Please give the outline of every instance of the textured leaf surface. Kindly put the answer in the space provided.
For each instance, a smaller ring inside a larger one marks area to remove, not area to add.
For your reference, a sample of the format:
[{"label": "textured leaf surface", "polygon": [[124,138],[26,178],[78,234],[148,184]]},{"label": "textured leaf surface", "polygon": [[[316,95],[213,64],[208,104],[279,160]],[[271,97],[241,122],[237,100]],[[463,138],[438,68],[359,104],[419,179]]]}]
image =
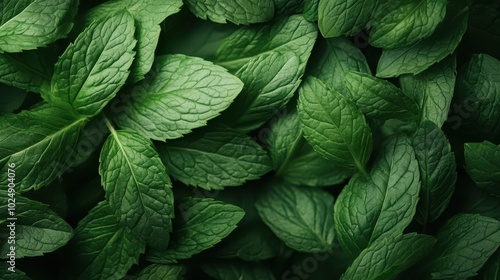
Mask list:
[{"label": "textured leaf surface", "polygon": [[418,235],[414,233],[380,239],[364,250],[361,253],[354,261],[342,277],[341,279],[364,279],[368,280],[383,279],[393,279],[401,272],[415,263],[430,253],[436,239],[427,235]]},{"label": "textured leaf surface", "polygon": [[135,82],[143,79],[145,74],[150,70],[154,60],[154,55],[158,42],[161,30],[159,24],[171,15],[179,12],[182,5],[182,0],[157,1],[159,0],[145,0],[141,1],[133,0],[110,0],[90,10],[85,18],[87,25],[96,20],[102,20],[114,14],[119,13],[125,10],[129,12],[133,17],[135,21],[135,37],[137,41],[136,53],[135,58],[131,67],[130,79]]},{"label": "textured leaf surface", "polygon": [[500,246],[500,222],[495,219],[478,215],[468,214],[459,214],[448,220],[436,235],[437,241],[436,246],[433,251],[433,255],[429,262],[431,273],[433,279],[453,278],[466,279],[475,275],[478,270],[495,251]]},{"label": "textured leaf surface", "polygon": [[144,252],[145,245],[128,232],[129,231],[121,226],[116,217],[113,210],[106,201],[101,203],[92,209],[87,216],[80,221],[76,229],[75,236],[73,240],[73,253],[74,258],[71,264],[77,266],[70,273],[76,279],[121,279],[133,265],[138,263],[140,254]]},{"label": "textured leaf surface", "polygon": [[185,279],[186,269],[184,266],[178,265],[169,265],[153,264],[148,266],[140,272],[137,276],[136,280],[153,280],[162,279],[181,280]]},{"label": "textured leaf surface", "polygon": [[434,221],[441,215],[448,205],[451,199],[457,177],[455,157],[450,145],[444,134],[433,122],[424,121],[414,134],[412,142],[415,151],[419,166],[421,181],[421,185],[420,196],[415,219],[420,223],[425,225]]},{"label": "textured leaf surface", "polygon": [[212,21],[219,23],[226,23],[227,20],[237,24],[247,24],[264,22],[272,19],[274,15],[274,4],[273,0],[251,0],[247,1],[227,0],[200,0],[202,1],[194,0],[187,0],[186,3],[187,7],[198,17],[202,19],[209,19]]},{"label": "textured leaf surface", "polygon": [[434,122],[440,128],[447,119],[451,103],[453,97],[456,77],[456,58],[453,56],[447,58],[431,67],[425,71],[417,75],[401,75],[399,81],[403,92],[418,103],[420,110],[420,122],[427,120]]},{"label": "textured leaf surface", "polygon": [[81,131],[87,120],[58,107],[45,106],[31,111],[24,111],[18,114],[8,114],[0,117],[0,163],[0,180],[5,183],[7,179],[7,162],[16,163],[16,176],[23,179],[16,182],[16,190],[22,192],[32,189],[38,189],[46,185],[59,176],[62,168],[67,166],[67,162],[76,145]]},{"label": "textured leaf surface", "polygon": [[465,143],[465,161],[467,174],[471,177],[478,187],[489,193],[500,196],[500,147],[488,141],[485,141],[481,143]]},{"label": "textured leaf surface", "polygon": [[269,190],[258,199],[256,203],[256,207],[261,218],[271,229],[286,245],[295,250],[302,252],[327,252],[332,248],[334,235],[332,211],[333,211],[333,197],[322,190],[294,186],[280,183],[269,186]]},{"label": "textured leaf surface", "polygon": [[152,250],[148,256],[148,260],[155,263],[174,263],[180,259],[187,259],[215,245],[232,232],[236,228],[238,223],[243,217],[245,213],[242,209],[236,206],[211,199],[201,199],[191,198],[182,202],[179,207],[180,212],[174,221],[174,232],[167,250],[162,251],[158,250]]},{"label": "textured leaf surface", "polygon": [[370,20],[376,5],[376,1],[372,0],[365,0],[361,1],[357,0],[320,0],[318,10],[318,25],[322,35],[326,38],[337,37],[344,35],[350,36],[354,35],[367,26]]},{"label": "textured leaf surface", "polygon": [[[73,228],[47,206],[37,201],[28,199],[18,195],[15,196],[15,201],[9,198],[7,191],[0,190],[0,210],[1,212],[0,219],[8,221],[3,223],[0,229],[0,251],[2,258],[6,259],[11,246],[15,246],[15,257],[18,258],[40,256],[56,250],[66,244],[73,237]],[[6,220],[13,217],[8,216],[8,203],[15,203],[15,221]],[[7,226],[12,222],[15,224],[15,243],[12,243],[13,240],[9,238],[11,229]]]},{"label": "textured leaf surface", "polygon": [[371,71],[365,57],[361,51],[352,43],[348,39],[343,37],[326,39],[322,53],[316,60],[317,64],[311,67],[311,75],[312,75],[318,78],[330,88],[336,90],[342,94],[346,91],[345,86],[345,74],[350,71],[354,71],[371,74]]},{"label": "textured leaf surface", "polygon": [[167,55],[165,56],[157,57],[152,70],[145,80],[132,89],[128,96],[130,103],[116,119],[121,127],[133,129],[146,137],[157,140],[161,140],[178,138],[196,128],[206,125],[207,121],[219,115],[220,112],[226,109],[242,89],[243,85],[241,81],[227,72],[224,68],[198,58],[181,55]]},{"label": "textured leaf surface", "polygon": [[318,20],[318,8],[320,0],[304,0],[304,7],[303,12],[304,18],[311,22],[314,22]]},{"label": "textured leaf surface", "polygon": [[169,141],[165,144],[159,146],[159,152],[165,164],[168,173],[176,179],[186,184],[203,188],[208,190],[240,185],[249,180],[257,179],[266,173],[271,170],[269,157],[263,149],[249,137],[241,133],[235,132],[224,127],[219,127],[215,129],[199,131],[177,140]]},{"label": "textured leaf surface", "polygon": [[303,72],[300,68],[300,61],[297,56],[292,53],[280,53],[272,52],[272,53],[261,55],[251,60],[246,64],[235,74],[244,84],[243,90],[236,98],[229,108],[222,115],[225,122],[237,130],[245,132],[249,132],[261,126],[288,102],[292,97],[300,83]]},{"label": "textured leaf surface", "polygon": [[40,93],[43,86],[47,86],[49,77],[31,63],[26,62],[26,58],[12,54],[0,54],[0,82],[9,85],[17,87],[25,90]]},{"label": "textured leaf surface", "polygon": [[326,158],[341,166],[349,168],[357,168],[364,171],[364,166],[368,160],[372,149],[372,137],[370,129],[363,115],[357,107],[335,90],[329,90],[319,79],[312,77],[308,77],[302,84],[299,90],[299,95],[298,112],[301,122],[304,136],[314,149]]},{"label": "textured leaf surface", "polygon": [[486,54],[474,54],[469,62],[461,70],[457,79],[457,93],[458,99],[466,111],[464,122],[473,132],[478,131],[488,137],[498,139],[500,136],[500,61]]},{"label": "textured leaf surface", "polygon": [[304,139],[299,117],[296,110],[294,110],[280,117],[278,120],[272,123],[269,134],[266,141],[268,151],[272,161],[273,166],[276,171],[276,175],[295,185],[318,186],[327,186],[340,183],[353,173],[351,170],[337,166],[324,158],[311,147]]},{"label": "textured leaf surface", "polygon": [[70,31],[73,26],[72,21],[77,9],[78,1],[72,0],[6,0],[1,2],[0,13],[0,53],[5,52],[21,52],[19,51],[34,49],[45,46],[65,36]]},{"label": "textured leaf surface", "polygon": [[314,24],[304,19],[302,15],[294,15],[289,17],[283,18],[271,25],[251,27],[244,27],[236,31],[224,41],[217,51],[216,63],[232,71],[236,71],[253,58],[269,52],[289,52],[293,53],[299,58],[301,72],[305,67],[311,52],[317,36],[317,30]]},{"label": "textured leaf surface", "polygon": [[91,116],[97,115],[116,94],[127,78],[129,73],[129,68],[133,61],[135,41],[133,35],[135,30],[133,18],[125,11],[114,16],[91,25],[80,34],[73,44],[68,47],[56,64],[51,84],[51,91],[43,96],[48,102],[68,104],[80,114]]},{"label": "textured leaf surface", "polygon": [[399,76],[403,74],[418,74],[424,71],[432,65],[440,61],[453,52],[458,45],[467,28],[468,11],[462,11],[457,14],[452,12],[453,9],[449,9],[449,13],[448,17],[435,31],[432,35],[410,46],[385,50],[383,51],[377,66],[377,76],[385,78]]},{"label": "textured leaf surface", "polygon": [[106,197],[120,222],[141,240],[156,248],[166,248],[168,244],[171,230],[171,219],[173,215],[173,197],[170,180],[160,159],[153,146],[152,142],[135,132],[127,131],[113,131],[107,139],[101,151],[99,171],[102,184],[106,192]]},{"label": "textured leaf surface", "polygon": [[375,18],[372,22],[372,28],[370,34],[370,44],[376,47],[388,49],[393,48],[408,46],[417,42],[422,39],[430,36],[445,17],[447,0],[420,0],[418,1],[396,2],[387,1],[386,7],[382,8],[386,11],[381,18]]},{"label": "textured leaf surface", "polygon": [[370,118],[381,119],[388,119],[395,118],[404,120],[414,118],[418,113],[417,103],[408,97],[398,88],[389,82],[372,76],[371,74],[350,71],[345,74],[345,79],[348,95],[358,108],[362,111],[364,115]]},{"label": "textured leaf surface", "polygon": [[360,174],[353,176],[346,187],[342,191],[335,205],[334,216],[338,240],[344,251],[353,258],[359,255],[364,249],[377,240],[386,237],[401,234],[411,221],[415,213],[420,189],[418,163],[415,157],[415,153],[408,138],[402,137],[395,137],[390,139],[381,152],[380,156],[376,161],[370,173],[370,178],[364,177]]}]

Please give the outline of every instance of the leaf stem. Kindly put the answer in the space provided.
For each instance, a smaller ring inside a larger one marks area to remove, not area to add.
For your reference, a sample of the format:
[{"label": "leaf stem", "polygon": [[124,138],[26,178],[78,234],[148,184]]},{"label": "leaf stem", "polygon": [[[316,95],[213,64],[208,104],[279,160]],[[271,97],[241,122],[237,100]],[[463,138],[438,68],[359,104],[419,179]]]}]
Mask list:
[{"label": "leaf stem", "polygon": [[113,136],[114,137],[116,138],[117,136],[116,131],[111,122],[104,113],[102,113],[103,119],[107,127]]}]

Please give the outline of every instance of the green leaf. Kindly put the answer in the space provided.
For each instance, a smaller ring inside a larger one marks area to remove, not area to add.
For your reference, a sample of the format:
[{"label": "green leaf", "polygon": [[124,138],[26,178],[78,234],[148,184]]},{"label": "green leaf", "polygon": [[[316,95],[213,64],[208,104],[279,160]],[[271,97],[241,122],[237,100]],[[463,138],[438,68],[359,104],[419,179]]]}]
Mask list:
[{"label": "green leaf", "polygon": [[370,45],[377,47],[387,49],[409,46],[431,35],[435,30],[438,25],[445,17],[447,0],[418,0],[420,1],[396,2],[387,1],[387,4],[381,8],[385,11],[380,18],[375,17],[371,23],[372,27],[370,34]]},{"label": "green leaf", "polygon": [[173,218],[173,195],[171,189],[171,183],[163,165],[150,140],[135,132],[129,131],[114,131],[111,127],[111,134],[106,141],[101,151],[99,171],[101,178],[101,182],[106,192],[106,197],[120,222],[141,240],[146,241],[148,245],[159,249],[167,247],[171,230],[171,218]]},{"label": "green leaf", "polygon": [[457,95],[459,104],[463,104],[465,112],[464,117],[465,127],[470,128],[472,133],[477,131],[485,136],[489,138],[500,138],[500,126],[499,122],[500,116],[500,103],[498,100],[500,96],[500,61],[486,54],[474,54],[468,63],[461,70],[457,79]]},{"label": "green leaf", "polygon": [[128,11],[133,17],[135,21],[135,37],[137,41],[136,53],[135,58],[131,67],[130,79],[135,82],[143,79],[145,74],[150,70],[154,60],[154,55],[158,42],[161,30],[159,24],[164,21],[167,17],[180,11],[182,4],[182,0],[170,0],[166,2],[155,0],[145,0],[141,1],[131,0],[110,0],[90,10],[85,18],[86,24],[89,25],[92,21],[103,20],[114,14],[124,11]]},{"label": "green leaf", "polygon": [[43,106],[31,111],[23,111],[18,114],[9,114],[0,116],[0,180],[6,183],[8,163],[15,163],[16,177],[22,179],[16,182],[16,191],[23,192],[32,189],[38,189],[46,185],[56,178],[61,175],[61,168],[66,166],[69,158],[68,151],[73,151],[82,129],[87,122],[86,118],[79,117],[59,107]]},{"label": "green leaf", "polygon": [[429,120],[433,122],[440,128],[447,119],[454,91],[456,76],[456,60],[453,55],[432,66],[425,71],[417,75],[404,75],[400,76],[399,81],[403,92],[418,103],[420,110],[420,121]]},{"label": "green leaf", "polygon": [[480,188],[489,193],[500,196],[500,147],[488,141],[485,141],[481,143],[465,143],[465,152],[464,150],[466,169],[467,173],[476,184]]},{"label": "green leaf", "polygon": [[207,121],[219,115],[220,112],[226,109],[242,89],[243,85],[241,81],[227,72],[224,68],[198,58],[181,55],[167,55],[157,57],[152,70],[145,80],[132,89],[124,99],[129,101],[127,106],[121,114],[116,116],[116,120],[121,127],[133,129],[146,137],[157,140],[161,140],[178,138],[196,128],[206,125]]},{"label": "green leaf", "polygon": [[347,93],[350,98],[361,111],[369,118],[381,119],[385,120],[393,118],[404,120],[414,118],[418,113],[418,107],[414,100],[405,95],[401,90],[389,82],[372,76],[371,74],[350,71],[345,74],[345,82],[347,89]]},{"label": "green leaf", "polygon": [[20,270],[16,267],[12,268],[15,270],[13,271],[7,270],[12,267],[6,262],[1,262],[0,265],[0,270],[2,271],[6,271],[2,276],[4,280],[31,280],[24,272]]},{"label": "green leaf", "polygon": [[34,49],[45,46],[57,40],[66,36],[73,26],[72,20],[77,11],[78,1],[72,0],[4,0],[0,9],[0,53],[5,52],[19,52],[26,50]]},{"label": "green leaf", "polygon": [[315,60],[317,63],[310,68],[310,74],[318,78],[330,88],[336,90],[343,95],[346,90],[345,81],[345,74],[350,71],[355,71],[370,74],[371,72],[365,57],[359,48],[358,48],[345,37],[340,37],[324,40],[325,44],[320,44],[319,47],[322,47],[320,54]]},{"label": "green leaf", "polygon": [[263,54],[273,52],[289,52],[293,53],[299,58],[300,64],[300,71],[302,72],[306,65],[316,39],[317,33],[316,26],[304,19],[302,15],[294,15],[289,17],[283,18],[271,25],[251,27],[243,27],[235,32],[225,40],[219,48],[216,55],[216,63],[232,71],[236,71],[252,59]]},{"label": "green leaf", "polygon": [[236,24],[243,24],[248,25],[248,24],[265,22],[271,20],[274,15],[274,4],[273,0],[253,0],[240,2],[236,0],[224,0],[220,1],[210,0],[204,0],[200,1],[194,0],[186,0],[186,4],[190,11],[200,18],[205,20],[208,19],[217,23],[226,23],[227,20]]},{"label": "green leaf", "polygon": [[271,124],[270,130],[266,140],[267,149],[272,161],[273,166],[276,171],[276,176],[281,177],[288,182],[295,185],[318,186],[328,186],[338,184],[354,173],[351,170],[337,166],[324,158],[309,145],[303,136],[299,118],[296,109],[285,114]]},{"label": "green leaf", "polygon": [[90,116],[97,115],[116,94],[127,78],[129,73],[129,68],[133,61],[135,41],[133,36],[134,31],[133,19],[128,12],[123,12],[99,22],[95,22],[81,33],[73,44],[69,46],[59,59],[55,66],[55,70],[51,84],[51,91],[42,95],[46,100],[53,103],[68,104],[80,114]]},{"label": "green leaf", "polygon": [[261,55],[251,60],[246,64],[235,74],[244,84],[243,91],[239,94],[231,105],[222,115],[224,122],[236,129],[243,132],[249,132],[261,126],[279,110],[284,107],[291,98],[301,82],[301,78],[304,73],[300,68],[300,62],[296,55],[292,53],[280,53],[272,52],[272,53]]},{"label": "green leaf", "polygon": [[14,86],[27,91],[37,92],[37,93],[41,92],[42,87],[47,87],[49,78],[31,62],[28,62],[26,56],[22,56],[18,54],[0,54],[0,82],[9,85]]},{"label": "green leaf", "polygon": [[179,206],[180,212],[174,222],[174,232],[167,250],[151,250],[147,257],[148,260],[154,263],[174,263],[180,259],[187,259],[213,246],[218,243],[235,229],[237,224],[243,217],[245,213],[242,209],[236,206],[211,199],[203,199],[191,198],[183,201]]},{"label": "green leaf", "polygon": [[299,90],[299,95],[298,112],[301,122],[304,136],[314,149],[326,158],[341,166],[349,168],[356,168],[364,173],[364,167],[369,158],[372,148],[372,137],[370,129],[363,115],[359,109],[337,91],[329,89],[319,80],[313,77],[308,77],[302,84]]},{"label": "green leaf", "polygon": [[129,231],[121,226],[116,217],[113,210],[106,201],[100,203],[89,212],[78,224],[73,242],[72,253],[73,259],[71,264],[75,267],[69,273],[74,279],[120,279],[125,275],[132,265],[138,263],[140,254],[144,252],[146,245],[129,233]]},{"label": "green leaf", "polygon": [[433,251],[433,255],[429,261],[430,272],[433,279],[453,278],[454,279],[466,279],[475,275],[476,273],[484,264],[500,245],[500,222],[495,219],[478,215],[468,214],[459,214],[448,220],[436,235],[437,241],[436,246]]},{"label": "green leaf", "polygon": [[417,207],[417,212],[415,218],[421,224],[426,225],[436,220],[444,211],[447,207],[451,199],[457,177],[455,155],[451,150],[451,146],[443,132],[432,121],[424,121],[414,134],[412,142],[415,151],[419,166],[421,182],[420,198]]},{"label": "green leaf", "polygon": [[344,35],[350,36],[354,35],[367,26],[371,18],[371,16],[376,6],[376,1],[372,0],[365,0],[361,1],[355,0],[320,0],[318,9],[319,13],[318,18],[318,26],[324,38],[336,37]]},{"label": "green leaf", "polygon": [[305,0],[273,0],[275,8],[275,18],[293,15],[302,13]]},{"label": "green leaf", "polygon": [[[42,256],[46,253],[53,252],[66,244],[73,236],[73,228],[47,206],[37,201],[28,199],[18,195],[11,197],[7,191],[0,190],[0,218],[6,220],[0,229],[0,238],[1,242],[0,251],[1,258],[8,259],[8,255],[11,251],[11,247],[15,247],[15,258],[19,258],[37,256]],[[9,216],[8,205],[14,203],[15,205],[15,215]],[[12,238],[12,231],[16,232],[14,238]],[[17,220],[9,220],[14,217]]]},{"label": "green leaf", "polygon": [[261,218],[268,227],[288,246],[296,251],[305,252],[327,252],[331,250],[333,246],[334,231],[332,214],[334,198],[326,192],[320,189],[316,189],[300,187],[280,183],[276,183],[269,186],[267,191],[258,199],[255,205]]},{"label": "green leaf", "polygon": [[489,259],[483,267],[480,272],[481,278],[479,279],[486,280],[490,280],[497,279],[500,274],[500,251],[498,248],[494,255],[489,258]]},{"label": "green leaf", "polygon": [[458,45],[467,28],[468,10],[465,9],[457,13],[453,11],[455,9],[448,9],[447,13],[447,17],[444,21],[435,31],[432,35],[412,45],[383,51],[377,66],[377,76],[383,78],[399,76],[403,74],[418,74],[424,71],[432,65],[440,61],[453,52]]},{"label": "green leaf", "polygon": [[394,237],[389,237],[378,240],[361,252],[341,278],[342,279],[361,279],[365,280],[386,279],[394,279],[398,274],[429,254],[436,241],[432,236],[424,235],[418,235],[415,233],[408,233],[410,234],[401,235]]},{"label": "green leaf", "polygon": [[353,176],[346,187],[341,191],[334,208],[334,218],[338,240],[343,250],[349,255],[354,258],[377,240],[382,238],[401,234],[411,221],[415,213],[418,199],[418,195],[420,187],[418,165],[414,151],[408,138],[404,137],[392,137],[384,146],[370,173],[370,178],[363,177],[360,173]]},{"label": "green leaf", "polygon": [[184,266],[176,265],[170,265],[152,264],[143,269],[137,276],[136,280],[151,280],[164,279],[177,280],[181,280],[185,279],[186,269]]},{"label": "green leaf", "polygon": [[159,152],[169,174],[176,179],[186,184],[210,190],[214,189],[219,190],[225,187],[238,186],[249,180],[257,179],[266,173],[271,170],[269,158],[265,151],[255,142],[246,135],[230,130],[223,126],[214,129],[198,131],[190,134],[181,139],[170,141],[163,145],[158,146]]},{"label": "green leaf", "polygon": [[318,20],[318,8],[320,0],[304,0],[304,7],[303,11],[304,17],[305,19],[311,22],[314,22]]},{"label": "green leaf", "polygon": [[207,274],[214,279],[221,280],[232,280],[236,279],[243,280],[274,280],[275,278],[272,272],[269,267],[265,265],[260,263],[242,262],[232,261],[234,262],[222,262],[210,264],[206,264],[202,266],[203,271]]},{"label": "green leaf", "polygon": [[[246,261],[257,261],[266,260],[278,256],[285,244],[277,238],[271,230],[263,223],[259,219],[254,219],[244,225],[240,224],[238,228],[218,245],[216,251],[211,254],[219,258],[239,258]],[[248,214],[246,211],[245,219]]]}]

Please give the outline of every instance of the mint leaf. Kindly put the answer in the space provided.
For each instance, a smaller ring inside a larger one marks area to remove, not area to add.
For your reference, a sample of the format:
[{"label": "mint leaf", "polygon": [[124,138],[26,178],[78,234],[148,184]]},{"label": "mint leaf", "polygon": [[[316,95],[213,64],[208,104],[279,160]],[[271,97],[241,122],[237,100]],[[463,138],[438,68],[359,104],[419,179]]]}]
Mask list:
[{"label": "mint leaf", "polygon": [[72,21],[77,9],[78,1],[71,0],[67,1],[63,0],[6,0],[2,2],[0,10],[0,53],[5,52],[19,52],[26,50],[34,49],[45,46],[65,36],[70,31],[73,26]]},{"label": "mint leaf", "polygon": [[[66,244],[73,236],[73,228],[60,217],[47,206],[37,201],[28,199],[17,194],[12,200],[6,191],[0,189],[0,219],[4,218],[8,220],[8,205],[14,203],[15,205],[15,215],[16,221],[12,221],[6,220],[0,229],[0,238],[1,242],[0,251],[1,258],[8,259],[11,245],[15,247],[15,257],[19,258],[37,256],[41,256],[45,254],[56,250]],[[15,230],[15,235],[12,239],[11,230]]]},{"label": "mint leaf", "polygon": [[123,12],[105,20],[96,22],[83,31],[74,42],[65,51],[56,64],[51,84],[51,91],[43,95],[44,99],[52,103],[68,104],[82,115],[93,116],[99,113],[104,107],[116,94],[127,78],[129,73],[129,68],[133,60],[135,41],[133,37],[134,31],[133,19],[128,12]]},{"label": "mint leaf", "polygon": [[318,8],[320,0],[304,0],[304,7],[303,11],[304,17],[305,19],[311,22],[314,22],[318,20]]},{"label": "mint leaf", "polygon": [[257,201],[255,205],[261,218],[268,227],[288,246],[296,251],[305,252],[326,252],[330,251],[333,245],[334,234],[332,213],[333,209],[333,197],[324,191],[319,189],[315,189],[298,187],[281,183],[274,183],[267,188],[269,188]]},{"label": "mint leaf", "polygon": [[229,130],[222,126],[215,129],[198,131],[180,139],[166,142],[168,143],[158,146],[159,152],[169,174],[176,179],[188,185],[199,187],[209,190],[242,185],[245,181],[257,179],[266,173],[271,169],[268,155],[259,145],[246,135]]},{"label": "mint leaf", "polygon": [[152,280],[163,279],[180,280],[185,279],[186,269],[184,266],[176,265],[168,265],[152,264],[143,269],[137,276],[136,280]]},{"label": "mint leaf", "polygon": [[335,204],[334,216],[337,237],[342,248],[347,254],[354,258],[358,256],[362,251],[375,241],[385,237],[400,235],[411,221],[415,213],[420,186],[419,179],[418,163],[415,157],[415,152],[408,138],[404,137],[392,137],[384,146],[379,157],[375,162],[368,178],[364,177],[360,174],[353,176],[346,187],[341,192]]},{"label": "mint leaf", "polygon": [[317,30],[314,24],[304,19],[302,15],[294,15],[289,17],[283,18],[270,25],[251,27],[244,27],[236,31],[225,40],[219,48],[216,55],[216,63],[232,71],[236,71],[249,61],[254,58],[263,54],[273,52],[289,52],[293,53],[299,58],[300,64],[300,71],[304,70],[317,36]]},{"label": "mint leaf", "polygon": [[453,52],[458,45],[467,28],[468,10],[464,10],[456,12],[450,7],[447,12],[447,17],[444,21],[435,31],[432,35],[412,45],[393,49],[388,49],[383,51],[377,66],[377,72],[376,76],[385,78],[399,76],[403,74],[418,74],[424,71],[432,65],[440,61]]},{"label": "mint leaf", "polygon": [[415,233],[408,233],[410,234],[401,235],[394,237],[388,237],[377,240],[367,248],[362,251],[343,275],[340,279],[364,279],[368,280],[377,279],[394,279],[398,274],[429,254],[436,241],[432,236],[424,235],[418,235]]},{"label": "mint leaf", "polygon": [[13,272],[7,270],[11,267],[7,262],[1,262],[0,265],[0,269],[1,271],[5,271],[4,275],[1,277],[6,280],[31,280],[24,272],[20,270],[16,267]]},{"label": "mint leaf", "polygon": [[0,82],[9,85],[14,86],[27,91],[37,92],[38,93],[42,91],[42,87],[47,87],[49,77],[31,63],[27,61],[27,58],[20,55],[3,53],[5,54],[0,54]]},{"label": "mint leaf", "polygon": [[125,108],[121,115],[116,116],[116,120],[121,127],[132,129],[149,138],[157,140],[161,140],[178,138],[196,128],[206,125],[207,121],[219,115],[221,111],[225,110],[242,89],[243,85],[241,81],[227,72],[224,68],[198,58],[181,55],[167,55],[157,57],[151,72],[144,81],[140,83],[129,92],[126,100],[130,100],[129,106]]},{"label": "mint leaf", "polygon": [[371,72],[365,57],[361,51],[352,43],[348,39],[343,37],[338,38],[326,39],[324,45],[320,44],[324,49],[320,56],[315,59],[317,63],[310,68],[310,74],[318,78],[330,88],[336,90],[343,95],[346,90],[344,75],[350,71],[356,71],[370,74]]},{"label": "mint leaf", "polygon": [[89,212],[78,224],[73,242],[73,253],[74,259],[71,264],[75,266],[70,272],[73,277],[77,276],[76,279],[121,279],[127,272],[133,264],[137,264],[139,260],[139,255],[145,251],[145,245],[137,239],[121,226],[116,217],[113,210],[106,201],[100,203]]},{"label": "mint leaf", "polygon": [[485,141],[481,143],[466,143],[464,154],[467,174],[471,177],[478,187],[489,193],[500,196],[500,147],[488,141]]},{"label": "mint leaf", "polygon": [[295,110],[287,113],[271,124],[270,130],[266,141],[267,149],[272,161],[273,166],[276,171],[276,176],[281,177],[288,182],[295,185],[318,186],[328,186],[338,184],[353,174],[351,170],[337,166],[324,158],[311,147],[304,138],[297,111]]},{"label": "mint leaf", "polygon": [[350,0],[346,1],[342,0],[320,0],[318,9],[319,13],[318,18],[318,26],[324,38],[336,37],[344,35],[350,36],[354,35],[367,26],[371,18],[371,16],[376,6],[376,1],[370,0],[356,1],[358,0]]},{"label": "mint leaf", "polygon": [[447,0],[420,0],[416,1],[394,3],[389,1],[381,8],[386,11],[380,18],[375,17],[371,23],[372,27],[370,34],[370,44],[376,47],[388,49],[407,46],[414,44],[422,39],[430,36],[445,17]]},{"label": "mint leaf", "polygon": [[359,109],[337,91],[329,89],[319,80],[313,77],[308,77],[302,84],[299,90],[298,112],[301,122],[304,136],[314,149],[326,158],[343,167],[352,168],[356,168],[364,172],[364,167],[369,158],[372,148],[372,137],[370,129],[363,115]]},{"label": "mint leaf", "polygon": [[498,278],[500,274],[500,250],[497,249],[493,256],[492,255],[480,271],[481,279],[485,280]]},{"label": "mint leaf", "polygon": [[214,279],[221,280],[232,280],[236,279],[247,280],[274,280],[275,278],[273,275],[271,270],[266,266],[260,263],[256,263],[236,261],[222,263],[222,262],[210,264],[206,264],[202,266],[203,271],[207,274]]},{"label": "mint leaf", "polygon": [[171,219],[173,215],[173,195],[171,189],[171,183],[163,165],[150,140],[135,132],[127,131],[116,131],[112,129],[111,134],[106,141],[101,151],[99,171],[102,184],[106,192],[106,197],[120,222],[128,228],[136,236],[141,240],[146,241],[148,245],[157,248],[166,248],[168,244],[171,230]]},{"label": "mint leaf", "polygon": [[302,13],[305,0],[273,0],[275,8],[275,17],[279,17],[288,16],[295,14],[299,14]]},{"label": "mint leaf", "polygon": [[472,133],[477,131],[489,138],[500,138],[500,126],[498,122],[500,118],[500,102],[498,101],[500,90],[500,61],[495,58],[485,54],[474,54],[466,65],[461,70],[457,79],[457,93],[458,101],[465,106],[466,111],[465,126],[471,128]]},{"label": "mint leaf", "polygon": [[243,217],[245,213],[242,209],[236,206],[211,199],[203,199],[191,198],[183,201],[179,206],[180,212],[174,220],[174,232],[172,236],[167,250],[151,250],[146,258],[153,263],[174,263],[180,259],[187,259],[213,246],[218,243],[235,229],[237,224]]},{"label": "mint leaf", "polygon": [[90,10],[85,18],[87,25],[96,20],[102,20],[112,15],[123,11],[127,11],[133,16],[135,23],[135,37],[137,41],[136,53],[135,58],[131,67],[130,79],[135,82],[143,79],[145,74],[150,70],[154,60],[154,54],[158,43],[161,30],[159,24],[164,21],[167,17],[180,11],[182,4],[182,0],[172,0],[165,2],[154,0],[137,1],[133,0],[110,0]]},{"label": "mint leaf", "polygon": [[478,215],[468,214],[459,214],[448,220],[436,235],[437,241],[436,246],[433,251],[433,255],[429,261],[430,272],[433,279],[453,278],[464,279],[475,276],[477,272],[500,245],[500,222],[495,219]]},{"label": "mint leaf", "polygon": [[420,110],[420,121],[429,120],[433,122],[440,128],[447,119],[454,91],[456,76],[456,60],[453,55],[432,66],[425,71],[417,75],[404,75],[400,76],[399,81],[403,92],[418,103]]},{"label": "mint leaf", "polygon": [[407,119],[411,119],[418,114],[418,108],[416,103],[408,97],[398,88],[389,82],[372,76],[371,74],[350,71],[345,74],[345,82],[347,90],[347,95],[365,115],[369,118],[381,119],[385,120],[395,118],[403,120]]},{"label": "mint leaf", "polygon": [[221,23],[226,23],[227,20],[237,24],[248,24],[264,22],[271,20],[274,15],[274,4],[273,0],[254,0],[241,2],[236,0],[224,0],[220,1],[210,0],[204,0],[200,1],[192,0],[187,0],[186,3],[187,7],[198,17],[205,20],[209,19],[214,22]]},{"label": "mint leaf", "polygon": [[49,106],[44,106],[30,111],[23,111],[18,114],[9,114],[0,116],[0,181],[7,182],[7,175],[8,163],[16,163],[16,176],[23,179],[16,182],[16,191],[23,192],[32,189],[38,189],[46,185],[56,178],[61,175],[61,167],[66,166],[69,156],[67,150],[72,151],[77,143],[80,133],[86,123],[87,119],[75,115],[62,108]]},{"label": "mint leaf", "polygon": [[261,55],[251,60],[246,64],[235,74],[244,84],[243,90],[236,98],[229,108],[222,114],[223,120],[232,127],[243,132],[249,132],[261,126],[269,119],[289,101],[300,84],[304,71],[300,69],[300,62],[296,55],[292,53],[280,53],[272,52],[272,53]]},{"label": "mint leaf", "polygon": [[441,130],[432,121],[424,121],[414,134],[412,142],[415,151],[419,166],[421,182],[420,198],[418,204],[415,219],[421,224],[426,225],[436,220],[444,211],[450,202],[454,189],[457,178],[455,156],[451,149],[450,144]]},{"label": "mint leaf", "polygon": [[[271,230],[257,218],[252,220],[244,225],[240,224],[238,228],[218,245],[216,251],[211,253],[215,256],[226,259],[231,258],[239,258],[246,261],[258,261],[270,259],[279,255],[285,246],[283,242],[277,238]],[[246,214],[245,219],[248,214],[245,210]]]}]

